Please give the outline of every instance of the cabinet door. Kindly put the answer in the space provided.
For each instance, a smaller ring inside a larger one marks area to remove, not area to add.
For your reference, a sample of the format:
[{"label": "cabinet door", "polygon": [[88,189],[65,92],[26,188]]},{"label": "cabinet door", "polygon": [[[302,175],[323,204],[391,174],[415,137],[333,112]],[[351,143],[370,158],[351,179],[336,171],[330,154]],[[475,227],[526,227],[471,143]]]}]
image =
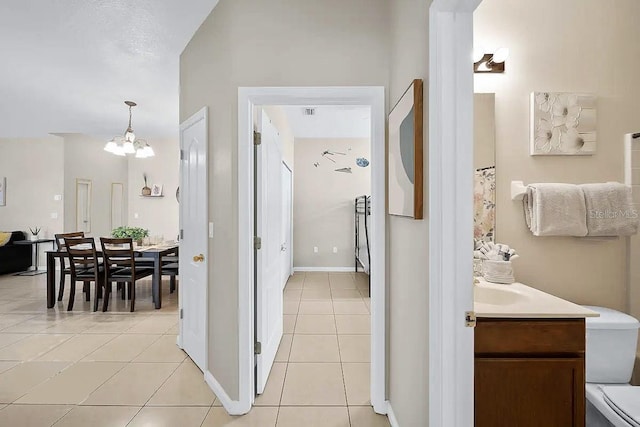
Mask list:
[{"label": "cabinet door", "polygon": [[580,358],[475,358],[475,427],[584,427],[585,394],[584,389],[584,360]]}]

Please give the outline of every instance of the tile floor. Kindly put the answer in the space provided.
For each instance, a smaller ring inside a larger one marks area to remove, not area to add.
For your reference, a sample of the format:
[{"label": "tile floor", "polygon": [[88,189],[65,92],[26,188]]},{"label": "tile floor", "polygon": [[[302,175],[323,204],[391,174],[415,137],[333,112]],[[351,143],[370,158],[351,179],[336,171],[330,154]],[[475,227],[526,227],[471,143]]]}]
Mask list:
[{"label": "tile floor", "polygon": [[177,294],[169,294],[166,282],[162,310],[154,310],[150,299],[150,282],[137,287],[136,313],[130,314],[124,301],[113,299],[109,313],[91,313],[91,303],[84,302],[79,288],[73,313],[66,312],[62,303],[47,311],[45,301],[45,276],[24,277],[7,275],[0,277],[0,426],[41,427],[105,426],[258,427],[376,427],[390,425],[385,417],[375,415],[369,405],[369,305],[366,276],[351,274],[306,273],[293,275],[285,290],[285,335],[264,394],[258,397],[255,408],[247,416],[229,417],[206,384],[200,371],[175,344],[177,329]]}]

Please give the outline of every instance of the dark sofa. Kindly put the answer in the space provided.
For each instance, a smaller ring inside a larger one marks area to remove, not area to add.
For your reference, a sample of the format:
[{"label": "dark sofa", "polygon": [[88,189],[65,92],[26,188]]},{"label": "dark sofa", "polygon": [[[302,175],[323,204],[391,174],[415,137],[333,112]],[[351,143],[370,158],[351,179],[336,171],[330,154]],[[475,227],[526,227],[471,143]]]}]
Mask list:
[{"label": "dark sofa", "polygon": [[26,239],[25,233],[21,231],[14,231],[9,241],[6,245],[0,247],[0,274],[5,274],[23,271],[27,270],[32,264],[32,245],[15,245],[13,242]]}]

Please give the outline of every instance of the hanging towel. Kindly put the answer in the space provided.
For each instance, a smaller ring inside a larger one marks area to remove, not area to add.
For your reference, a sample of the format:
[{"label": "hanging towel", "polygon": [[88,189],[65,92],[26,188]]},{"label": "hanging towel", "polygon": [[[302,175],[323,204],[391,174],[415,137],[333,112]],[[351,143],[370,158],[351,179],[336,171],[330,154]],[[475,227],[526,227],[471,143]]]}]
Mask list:
[{"label": "hanging towel", "polygon": [[576,185],[557,183],[538,183],[529,185],[524,199],[524,208],[527,225],[535,236],[567,236],[582,237],[587,235],[586,212],[585,198],[582,189]]},{"label": "hanging towel", "polygon": [[639,224],[639,212],[634,209],[632,195],[631,187],[617,182],[610,182],[608,183],[584,184],[579,187],[584,191],[587,213],[587,220],[588,236],[629,236],[637,233]]}]

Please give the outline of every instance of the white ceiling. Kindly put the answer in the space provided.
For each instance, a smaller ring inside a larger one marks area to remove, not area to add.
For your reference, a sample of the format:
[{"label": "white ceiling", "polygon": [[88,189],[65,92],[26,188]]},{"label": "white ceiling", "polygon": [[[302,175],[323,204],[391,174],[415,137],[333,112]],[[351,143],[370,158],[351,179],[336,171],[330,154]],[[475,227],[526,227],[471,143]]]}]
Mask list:
[{"label": "white ceiling", "polygon": [[316,114],[312,116],[305,116],[303,113],[305,107],[297,106],[283,106],[290,127],[295,138],[366,138],[370,137],[371,120],[370,117],[370,107],[366,106],[308,106],[316,109]]},{"label": "white ceiling", "polygon": [[133,112],[133,127],[139,137],[176,136],[178,132],[179,54],[219,0],[0,0],[0,137],[21,137],[42,136],[48,133],[84,133],[96,136],[111,136],[122,133],[126,127],[128,112],[123,100],[128,99],[138,103]]}]

